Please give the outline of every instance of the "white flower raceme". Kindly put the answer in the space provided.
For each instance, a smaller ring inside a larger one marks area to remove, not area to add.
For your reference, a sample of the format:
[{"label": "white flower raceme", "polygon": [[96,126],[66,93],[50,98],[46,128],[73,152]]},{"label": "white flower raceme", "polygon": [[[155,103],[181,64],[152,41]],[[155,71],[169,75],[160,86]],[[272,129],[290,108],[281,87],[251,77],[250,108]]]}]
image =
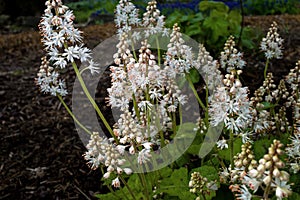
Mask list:
[{"label": "white flower raceme", "polygon": [[192,50],[189,46],[184,44],[185,42],[182,37],[182,35],[180,32],[180,28],[176,23],[173,27],[173,30],[170,36],[171,36],[170,42],[168,45],[168,49],[167,49],[165,62],[164,64],[169,71],[169,74],[175,78],[176,74],[181,74],[188,73],[191,68],[195,66]]},{"label": "white flower raceme", "polygon": [[206,83],[209,90],[211,91],[216,87],[222,85],[222,80],[223,78],[219,69],[218,70],[219,65],[217,61],[212,58],[209,53],[205,48],[203,44],[200,44],[199,47],[199,51],[197,61],[195,66],[196,68],[197,69],[201,71],[201,75],[202,75]]},{"label": "white flower raceme", "polygon": [[45,75],[44,73],[45,67],[41,66],[42,70],[38,73],[37,84],[40,85],[42,91],[48,92],[52,95],[60,94],[62,96],[67,94],[63,80],[57,81],[60,82],[59,86],[56,82],[58,75],[59,77],[60,70],[66,68],[67,64],[76,60],[83,62],[87,61],[89,64],[89,66],[85,68],[90,70],[92,74],[97,71],[96,63],[93,62],[91,58],[91,51],[87,48],[83,46],[81,32],[73,26],[73,22],[75,18],[72,11],[62,4],[61,0],[50,0],[46,1],[46,7],[45,12],[41,19],[39,26],[40,31],[42,38],[41,40],[44,46],[47,55],[43,60],[48,60],[47,65],[51,66]]},{"label": "white flower raceme", "polygon": [[140,20],[138,16],[138,9],[136,9],[135,5],[129,0],[120,0],[115,10],[115,22],[118,29],[118,34],[121,38],[123,34],[124,33],[128,33],[132,30],[132,26],[139,26],[140,24]]},{"label": "white flower raceme", "polygon": [[142,24],[143,27],[147,28],[147,30],[145,30],[146,37],[148,37],[151,35],[158,33],[163,33],[163,35],[167,35],[168,33],[167,29],[165,27],[164,16],[162,15],[160,15],[160,11],[157,8],[157,3],[155,0],[153,1],[148,2],[148,6],[146,7],[146,11],[143,15]]},{"label": "white flower raceme", "polygon": [[291,142],[292,141],[290,145],[286,148],[287,154],[289,156],[290,160],[289,164],[294,173],[298,173],[296,172],[300,171],[300,128],[295,127],[297,128],[296,129],[295,133],[298,132],[298,134],[293,134],[295,135],[290,138]]},{"label": "white flower raceme", "polygon": [[235,79],[233,74],[227,74],[224,80],[225,86],[216,88],[215,92],[210,100],[210,104],[209,108],[210,118],[211,118],[210,122],[212,126],[216,126],[221,123],[225,123],[225,127],[230,130],[237,134],[242,130],[248,127],[248,125],[251,119],[251,113],[249,101],[248,96],[248,87],[243,87],[238,79]]},{"label": "white flower raceme", "polygon": [[42,60],[42,64],[41,64],[39,72],[37,74],[36,82],[40,87],[41,91],[45,93],[49,93],[54,96],[55,96],[58,94],[62,96],[64,96],[68,94],[68,92],[67,92],[64,80],[60,79],[59,78],[59,73],[58,73],[55,71],[54,71],[53,67],[49,66],[49,61],[47,61],[46,57],[43,57]]},{"label": "white flower raceme", "polygon": [[262,39],[260,46],[260,49],[265,53],[265,57],[268,59],[276,58],[279,59],[282,57],[282,48],[283,40],[279,35],[277,32],[277,23],[275,22],[273,22],[270,27],[266,37]]},{"label": "white flower raceme", "polygon": [[246,63],[242,58],[243,54],[239,52],[238,51],[235,47],[234,37],[232,36],[230,36],[226,42],[225,44],[224,51],[221,52],[220,63],[222,68],[227,70],[228,74],[229,73],[234,70],[243,69]]},{"label": "white flower raceme", "polygon": [[108,178],[112,172],[116,172],[118,174],[122,174],[124,171],[127,175],[132,173],[131,169],[127,168],[123,168],[122,166],[125,162],[125,160],[122,155],[120,151],[119,152],[120,148],[116,148],[116,146],[109,142],[108,138],[104,138],[100,137],[98,132],[93,132],[90,139],[88,144],[87,145],[87,150],[89,150],[85,153],[84,157],[88,162],[92,169],[96,169],[101,165],[99,164],[103,164],[107,167],[107,171],[104,175],[105,178]]}]

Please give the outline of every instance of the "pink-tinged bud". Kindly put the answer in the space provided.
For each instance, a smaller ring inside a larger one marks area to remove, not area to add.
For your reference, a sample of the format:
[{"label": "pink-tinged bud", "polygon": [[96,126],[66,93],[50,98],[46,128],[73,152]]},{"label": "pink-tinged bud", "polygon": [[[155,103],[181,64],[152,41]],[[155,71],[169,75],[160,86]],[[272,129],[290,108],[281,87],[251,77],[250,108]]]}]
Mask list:
[{"label": "pink-tinged bud", "polygon": [[262,164],[261,164],[257,167],[257,171],[260,173],[263,173],[265,170],[265,166]]},{"label": "pink-tinged bud", "polygon": [[266,176],[263,180],[263,181],[266,185],[270,184],[271,180],[271,177],[270,176]]},{"label": "pink-tinged bud", "polygon": [[260,158],[259,163],[263,165],[264,163],[265,165],[266,161],[265,159],[261,159]]},{"label": "pink-tinged bud", "polygon": [[280,149],[276,149],[276,153],[279,155],[281,155],[285,152],[284,151]]},{"label": "pink-tinged bud", "polygon": [[248,172],[251,177],[257,177],[258,173],[259,172],[255,169],[253,169]]},{"label": "pink-tinged bud", "polygon": [[275,154],[272,158],[272,159],[274,162],[278,162],[279,161],[279,157],[276,155]]},{"label": "pink-tinged bud", "polygon": [[235,86],[238,87],[242,87],[242,85],[239,79],[237,79],[235,83]]},{"label": "pink-tinged bud", "polygon": [[132,174],[132,170],[129,168],[125,168],[123,169],[126,174],[128,175]]},{"label": "pink-tinged bud", "polygon": [[270,155],[266,154],[265,153],[264,158],[267,162],[268,161],[271,159]]},{"label": "pink-tinged bud", "polygon": [[275,163],[275,166],[279,168],[283,168],[285,165],[280,159],[279,161]]},{"label": "pink-tinged bud", "polygon": [[235,86],[232,86],[230,89],[230,93],[235,94],[236,93],[236,89]]},{"label": "pink-tinged bud", "polygon": [[274,155],[275,152],[273,147],[269,147],[268,150],[270,155]]},{"label": "pink-tinged bud", "polygon": [[110,175],[110,172],[106,172],[103,176],[104,179],[108,179]]},{"label": "pink-tinged bud", "polygon": [[117,167],[117,173],[120,174],[123,172],[123,169],[119,167]]},{"label": "pink-tinged bud", "polygon": [[265,166],[268,170],[272,165],[272,162],[270,161],[268,161],[265,165]]},{"label": "pink-tinged bud", "polygon": [[273,175],[278,178],[279,178],[281,173],[280,172],[277,167],[273,170]]},{"label": "pink-tinged bud", "polygon": [[289,181],[289,177],[290,177],[289,173],[285,171],[281,171],[280,177],[279,177],[281,181]]},{"label": "pink-tinged bud", "polygon": [[243,160],[243,164],[244,166],[248,164],[248,160],[246,158]]}]

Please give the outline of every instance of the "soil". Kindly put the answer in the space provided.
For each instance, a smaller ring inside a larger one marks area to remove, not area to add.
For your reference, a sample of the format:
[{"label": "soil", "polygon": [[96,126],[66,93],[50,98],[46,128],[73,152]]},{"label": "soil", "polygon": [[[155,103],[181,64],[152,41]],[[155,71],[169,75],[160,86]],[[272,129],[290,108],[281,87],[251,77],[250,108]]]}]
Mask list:
[{"label": "soil", "polygon": [[[78,136],[73,121],[60,103],[57,98],[42,94],[34,82],[40,63],[40,59],[43,55],[39,32],[26,30],[18,33],[1,33],[0,38],[0,144],[0,200],[5,199],[13,200],[18,199],[94,199],[93,195],[105,191],[100,181],[102,175],[98,170],[94,171],[89,168],[82,156],[85,152],[85,148]],[[280,34],[285,40],[284,59],[272,62],[269,69],[273,72],[276,79],[282,79],[295,64],[300,57],[300,15],[281,15],[279,16],[254,16],[245,18],[245,25],[259,27],[264,34],[273,20],[279,23]],[[243,75],[244,84],[254,90],[262,81],[263,63],[255,52],[248,52],[245,56],[248,66]],[[92,48],[105,39],[113,35],[116,30],[113,23],[112,24],[94,25],[82,28],[87,46]],[[71,73],[68,78],[70,87],[75,75]],[[65,101],[70,105],[70,95]]]}]

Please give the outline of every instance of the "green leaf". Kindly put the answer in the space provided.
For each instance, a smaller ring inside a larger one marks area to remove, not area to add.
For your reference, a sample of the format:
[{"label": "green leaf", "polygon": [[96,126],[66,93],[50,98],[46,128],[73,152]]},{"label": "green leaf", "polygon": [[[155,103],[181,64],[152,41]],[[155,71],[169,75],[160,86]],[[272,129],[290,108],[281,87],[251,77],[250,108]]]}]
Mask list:
[{"label": "green leaf", "polygon": [[218,41],[219,37],[226,37],[226,38],[230,35],[228,31],[229,22],[228,22],[227,18],[227,14],[216,10],[211,11],[211,15],[205,19],[203,23],[203,27],[207,29],[210,29],[212,34],[210,40],[210,42],[214,43]]},{"label": "green leaf", "polygon": [[198,83],[200,80],[200,76],[198,70],[194,68],[191,68],[189,72],[191,80],[192,80],[192,83]]},{"label": "green leaf", "polygon": [[108,200],[106,199],[113,200],[120,200],[121,195],[120,197],[116,196],[111,193],[106,193],[108,194],[95,194],[94,196],[99,199],[102,200]]},{"label": "green leaf", "polygon": [[253,146],[253,150],[256,160],[263,157],[268,151],[268,147],[272,144],[273,140],[273,138],[271,139],[261,139],[254,142]]},{"label": "green leaf", "polygon": [[188,182],[189,182],[188,172],[186,168],[185,167],[181,167],[181,168],[174,170],[170,177],[168,178],[163,179],[160,184],[158,190],[161,192],[166,193],[168,197],[167,199],[180,199],[184,200],[189,199],[195,199],[195,195],[189,192]]},{"label": "green leaf", "polygon": [[207,181],[212,181],[219,180],[219,177],[218,172],[215,167],[211,166],[210,166],[204,165],[206,166],[200,166],[202,167],[192,169],[191,172],[199,172],[201,175],[202,176],[207,178],[209,180]]},{"label": "green leaf", "polygon": [[202,33],[202,30],[199,24],[191,24],[191,25],[186,27],[185,31],[185,35],[186,34],[191,37],[194,36],[198,35]]},{"label": "green leaf", "polygon": [[229,11],[229,7],[227,6],[222,2],[206,1],[202,1],[199,3],[199,7],[200,11],[201,11],[214,10],[212,9],[219,11],[228,13],[227,12]]},{"label": "green leaf", "polygon": [[[236,138],[234,141],[234,155],[235,155],[241,151],[242,139],[240,138]],[[221,158],[226,160],[229,161],[230,161],[230,149],[228,148],[229,149],[224,149],[219,151],[218,153]]]}]

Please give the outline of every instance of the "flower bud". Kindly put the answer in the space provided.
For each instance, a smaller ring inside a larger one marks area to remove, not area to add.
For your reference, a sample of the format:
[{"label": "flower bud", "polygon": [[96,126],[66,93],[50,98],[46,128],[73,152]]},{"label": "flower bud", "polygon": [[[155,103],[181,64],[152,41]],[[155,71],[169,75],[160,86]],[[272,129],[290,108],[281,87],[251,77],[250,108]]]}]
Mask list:
[{"label": "flower bud", "polygon": [[270,176],[266,176],[263,180],[263,181],[267,186],[271,181],[271,180]]},{"label": "flower bud", "polygon": [[280,172],[277,167],[273,170],[273,175],[278,178],[279,178],[281,173]]}]

